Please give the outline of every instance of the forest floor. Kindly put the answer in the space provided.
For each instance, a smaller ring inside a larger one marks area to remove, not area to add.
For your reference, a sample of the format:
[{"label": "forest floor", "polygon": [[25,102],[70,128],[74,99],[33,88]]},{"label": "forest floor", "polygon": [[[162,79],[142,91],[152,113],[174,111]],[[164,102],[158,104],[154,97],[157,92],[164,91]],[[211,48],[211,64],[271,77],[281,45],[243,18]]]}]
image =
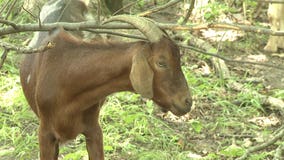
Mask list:
[{"label": "forest floor", "polygon": [[[179,118],[170,114],[162,115],[163,119],[169,121],[169,125],[175,130],[180,131],[182,135],[186,135],[184,140],[179,143],[187,143],[187,147],[196,153],[192,155],[192,159],[204,158],[204,154],[206,159],[234,159],[238,156],[242,155],[243,151],[241,147],[247,148],[257,144],[260,144],[272,138],[272,133],[278,130],[283,123],[284,118],[280,111],[259,103],[258,97],[254,97],[248,93],[241,93],[241,91],[234,91],[230,89],[229,84],[221,84],[221,87],[212,92],[212,90],[202,97],[196,96],[195,109],[186,116]],[[229,68],[232,78],[263,95],[270,96],[272,95],[284,100],[284,70],[276,67],[284,65],[284,50],[280,50],[276,53],[266,53],[263,49],[266,44],[268,36],[251,33],[242,33],[240,37],[238,33],[226,34],[227,31],[220,29],[209,31],[205,31],[193,32],[191,36],[196,36],[206,41],[213,46],[218,49],[218,54],[233,60],[272,64],[274,67],[245,63],[225,62]],[[184,50],[185,64],[190,66],[195,69],[189,71],[193,74],[207,78],[214,83],[218,83],[218,77],[213,65],[209,58],[199,58],[205,56],[200,53],[192,51]],[[178,16],[171,8],[160,13],[153,14],[152,18],[163,23],[171,23],[175,21]],[[278,145],[273,145],[250,156],[249,159],[272,159],[274,151]],[[253,21],[263,21],[261,26],[269,26],[265,15],[260,15],[260,18]],[[177,122],[186,122],[191,121],[193,129],[185,129],[187,125],[181,125]],[[188,21],[199,21],[193,18]],[[217,35],[220,31],[224,35]],[[220,36],[227,40],[220,40]],[[229,108],[232,104],[237,106]],[[249,22],[250,25],[257,22]],[[214,36],[205,35],[209,33]],[[234,40],[229,40],[232,36]],[[215,153],[220,156],[215,157]],[[212,84],[208,85],[214,88]],[[222,100],[218,99],[223,96]],[[191,130],[190,134],[187,130]],[[212,153],[212,157],[208,156]],[[221,17],[225,15],[218,15]],[[225,81],[220,83],[227,83]]]}]

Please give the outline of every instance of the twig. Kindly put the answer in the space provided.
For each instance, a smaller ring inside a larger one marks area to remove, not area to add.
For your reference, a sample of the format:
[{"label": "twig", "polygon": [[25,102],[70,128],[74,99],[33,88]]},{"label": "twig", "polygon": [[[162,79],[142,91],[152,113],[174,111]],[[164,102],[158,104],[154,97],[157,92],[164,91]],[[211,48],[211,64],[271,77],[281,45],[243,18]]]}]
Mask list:
[{"label": "twig", "polygon": [[40,10],[39,6],[37,6],[38,8],[38,19],[37,17],[38,21],[38,25],[41,29],[42,25],[42,20],[40,16],[41,8]]},{"label": "twig", "polygon": [[252,17],[256,18],[260,16],[261,12],[263,7],[267,5],[263,3],[258,2],[260,3],[257,4],[257,6],[254,12],[254,16]]},{"label": "twig", "polygon": [[102,9],[102,4],[101,0],[98,0],[97,3],[98,3],[97,16],[97,22],[100,23],[101,23],[101,19]]},{"label": "twig", "polygon": [[4,6],[3,4],[3,6],[0,10],[0,15],[4,15],[1,13],[4,12],[4,11],[8,6],[11,2],[12,1],[8,0]]},{"label": "twig", "polygon": [[182,23],[181,22],[182,25],[186,24],[194,8],[195,0],[191,0],[190,4],[190,8],[189,8],[185,17]]},{"label": "twig", "polygon": [[245,154],[235,160],[245,160],[249,155],[249,154],[254,152],[259,151],[273,144],[278,140],[284,136],[284,129],[283,129],[270,140],[257,146],[252,147],[246,150]]},{"label": "twig", "polygon": [[12,26],[15,30],[19,29],[17,28],[17,24],[16,24],[11,21],[0,19],[0,23]]},{"label": "twig", "polygon": [[4,50],[1,57],[0,68],[1,69],[7,57],[7,55],[9,51],[8,49],[4,49]]},{"label": "twig", "polygon": [[[282,116],[284,116],[284,104],[283,100],[274,97],[261,94],[254,90],[251,90],[247,88],[242,84],[234,81],[228,81],[227,86],[234,90],[238,91],[239,92],[247,93],[253,95],[254,97],[258,97],[260,101],[260,104],[264,106],[269,106],[269,110],[270,109],[274,111],[277,111]],[[283,130],[284,130],[284,129],[280,129]]]},{"label": "twig", "polygon": [[133,5],[137,3],[137,1],[133,2],[132,2],[128,4],[116,11],[112,14],[113,16],[116,15],[123,10],[127,8],[132,6]]},{"label": "twig", "polygon": [[[210,61],[211,61],[217,74],[218,74],[221,79],[226,79],[230,77],[230,73],[229,69],[224,61],[225,60],[219,59],[221,58],[217,59],[214,55],[213,57],[210,57]],[[218,53],[218,49],[213,46],[207,42],[203,40],[192,36],[186,43],[191,45],[198,46],[196,47],[201,48],[207,52],[211,52],[211,53],[216,55]],[[216,53],[212,53],[213,50]]]},{"label": "twig", "polygon": [[[224,61],[225,60],[223,60],[215,57],[211,59],[212,62],[214,66],[216,66],[219,68],[216,68],[219,74],[219,77],[222,79],[228,79],[230,76],[230,72],[228,67]],[[223,38],[224,38],[227,33],[227,31],[225,32],[224,33],[219,41],[216,50],[217,48],[217,53],[219,52],[221,45],[222,42],[221,42]],[[209,49],[212,49],[213,45],[212,47]],[[222,69],[222,73],[221,71]]]},{"label": "twig", "polygon": [[28,10],[23,6],[22,9],[35,19],[36,19],[38,18],[34,15]]},{"label": "twig", "polygon": [[275,31],[269,29],[256,27],[252,26],[241,25],[237,24],[219,23],[208,23],[210,24],[206,24],[193,27],[195,31],[196,30],[206,29],[213,28],[218,28],[229,29],[243,31],[257,33],[272,35],[279,36],[284,36],[284,32],[282,31],[278,32],[280,31],[275,32]]},{"label": "twig", "polygon": [[12,9],[13,9],[15,5],[18,0],[14,0],[7,13],[4,19],[7,20],[12,11]]},{"label": "twig", "polygon": [[256,137],[250,134],[235,135],[229,134],[217,134],[216,136],[224,138],[253,138]]},{"label": "twig", "polygon": [[243,4],[242,6],[243,8],[243,14],[245,21],[247,18],[247,14],[246,1],[243,1],[242,5]]},{"label": "twig", "polygon": [[160,6],[154,8],[138,14],[138,16],[143,16],[141,17],[146,16],[148,15],[159,11],[165,9],[178,3],[182,1],[183,0],[173,0],[169,2],[164,5]]},{"label": "twig", "polygon": [[272,3],[284,3],[284,0],[259,0],[258,2]]},{"label": "twig", "polygon": [[283,159],[283,156],[282,156],[284,148],[284,143],[282,142],[283,143],[279,145],[275,152],[273,160],[278,160]]},{"label": "twig", "polygon": [[7,50],[11,50],[15,51],[19,54],[31,54],[39,52],[43,52],[54,47],[56,45],[51,42],[50,41],[47,45],[43,46],[40,47],[35,49],[33,48],[22,47],[16,46],[12,44],[6,42],[0,41],[0,47],[6,48],[4,49]]},{"label": "twig", "polygon": [[284,66],[278,66],[270,64],[264,63],[253,62],[249,61],[245,61],[235,60],[213,53],[206,52],[200,49],[194,47],[181,44],[177,44],[181,47],[185,48],[201,53],[205,55],[213,56],[223,60],[227,62],[243,63],[257,65],[269,67],[278,69],[283,70],[284,70]]}]

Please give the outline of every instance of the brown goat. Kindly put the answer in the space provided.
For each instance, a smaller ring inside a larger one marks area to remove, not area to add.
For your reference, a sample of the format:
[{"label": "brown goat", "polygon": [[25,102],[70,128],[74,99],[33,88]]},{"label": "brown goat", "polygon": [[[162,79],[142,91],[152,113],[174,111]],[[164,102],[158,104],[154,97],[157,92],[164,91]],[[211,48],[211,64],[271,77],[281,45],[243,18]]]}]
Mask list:
[{"label": "brown goat", "polygon": [[151,99],[165,110],[170,111],[176,115],[183,115],[190,111],[192,102],[191,96],[184,76],[181,70],[179,48],[162,31],[151,22],[145,19],[132,16],[126,16],[122,15],[113,17],[110,21],[123,21],[131,24],[138,28],[151,42],[140,41],[127,43],[123,42],[118,43],[114,42],[105,43],[101,42],[86,42],[74,37],[66,32],[62,29],[57,29],[50,34],[42,43],[54,42],[55,47],[45,52],[31,55],[27,55],[22,64],[21,69],[21,81],[25,95],[31,107],[40,119],[39,138],[41,160],[50,160],[58,158],[59,143],[64,141],[73,139],[79,134],[85,135],[86,139],[87,149],[90,160],[104,160],[102,132],[99,123],[99,111],[106,97],[112,93],[122,91],[131,91],[140,94],[144,97]]}]

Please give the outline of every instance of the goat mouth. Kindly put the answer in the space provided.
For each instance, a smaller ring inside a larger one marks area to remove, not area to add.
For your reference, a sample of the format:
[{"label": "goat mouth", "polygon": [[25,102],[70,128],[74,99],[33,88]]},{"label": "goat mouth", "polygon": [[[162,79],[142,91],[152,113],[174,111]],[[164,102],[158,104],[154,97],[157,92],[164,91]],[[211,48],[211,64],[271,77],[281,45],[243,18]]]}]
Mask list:
[{"label": "goat mouth", "polygon": [[182,116],[189,112],[190,112],[190,108],[188,109],[189,108],[178,106],[180,105],[173,104],[171,108],[170,107],[170,111],[175,115],[178,116]]},{"label": "goat mouth", "polygon": [[190,106],[189,108],[185,107],[181,107],[181,106],[174,103],[172,103],[169,105],[164,104],[159,102],[160,101],[155,101],[156,104],[160,107],[161,111],[165,113],[169,111],[173,113],[174,115],[178,116],[182,116],[189,112],[190,110]]}]

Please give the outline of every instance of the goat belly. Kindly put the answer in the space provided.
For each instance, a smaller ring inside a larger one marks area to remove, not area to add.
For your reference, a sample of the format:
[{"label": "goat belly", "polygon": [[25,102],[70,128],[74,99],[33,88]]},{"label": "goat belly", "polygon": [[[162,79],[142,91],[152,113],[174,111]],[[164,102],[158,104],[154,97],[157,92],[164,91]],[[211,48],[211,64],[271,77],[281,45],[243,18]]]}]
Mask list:
[{"label": "goat belly", "polygon": [[58,140],[62,143],[67,141],[70,140],[75,139],[78,135],[78,134],[82,133],[84,128],[82,124],[83,124],[82,121],[80,114],[76,113],[76,115],[62,115],[55,118],[57,119],[53,125],[54,125],[54,134]]}]

